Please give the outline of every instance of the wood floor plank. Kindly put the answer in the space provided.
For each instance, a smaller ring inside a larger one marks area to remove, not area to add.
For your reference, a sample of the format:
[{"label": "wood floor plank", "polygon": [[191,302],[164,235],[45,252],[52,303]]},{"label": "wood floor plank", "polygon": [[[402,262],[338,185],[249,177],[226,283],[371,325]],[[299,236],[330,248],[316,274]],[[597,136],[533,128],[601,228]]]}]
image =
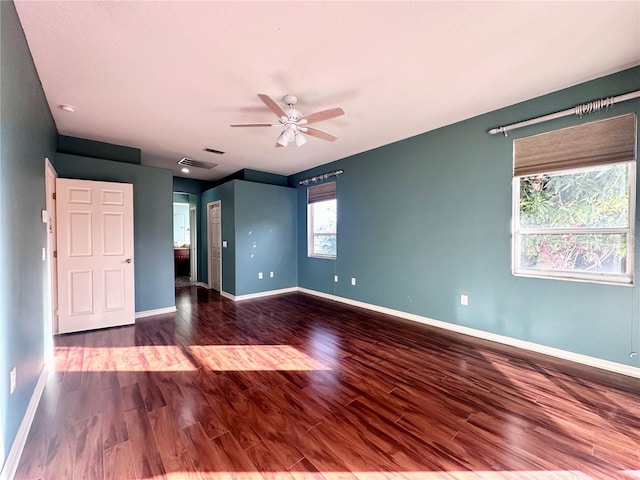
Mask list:
[{"label": "wood floor plank", "polygon": [[189,453],[195,468],[199,472],[206,478],[207,475],[219,472],[221,479],[233,479],[231,472],[227,472],[223,465],[216,456],[212,442],[207,436],[199,423],[194,423],[180,430],[180,435],[181,441],[185,446]]},{"label": "wood floor plank", "polygon": [[192,459],[181,437],[180,432],[167,406],[149,412],[149,416],[156,443],[165,468],[168,474],[179,474],[187,478],[199,478]]},{"label": "wood floor plank", "polygon": [[196,287],[176,288],[177,313],[142,319],[130,326],[55,337],[56,374],[49,377],[17,471],[16,480],[166,478],[302,480],[408,480],[552,478],[628,478],[640,470],[640,380],[445,331],[297,292],[237,303],[223,298],[216,292]]},{"label": "wood floor plank", "polygon": [[127,442],[120,443],[104,451],[104,480],[120,480],[137,478],[134,467],[131,446],[128,440]]},{"label": "wood floor plank", "polygon": [[102,404],[102,436],[105,450],[110,448],[118,444],[129,440],[128,431],[124,414],[124,408],[122,400],[121,391],[120,387],[119,386],[102,391],[101,406]]},{"label": "wood floor plank", "polygon": [[136,408],[126,411],[125,415],[133,457],[133,463],[136,474],[136,478],[142,479],[151,478],[165,478],[166,471],[156,444],[152,428],[144,405],[141,405]]},{"label": "wood floor plank", "polygon": [[[75,420],[70,416],[64,416],[56,420],[56,427],[50,430],[47,452],[44,464],[42,477],[47,478],[56,479],[60,478],[69,479],[73,478],[76,452],[76,442],[78,431]],[[26,458],[23,452],[22,462]],[[28,480],[27,476],[24,480]]]},{"label": "wood floor plank", "polygon": [[103,450],[104,452],[102,437],[101,416],[97,415],[80,422],[76,445],[73,480],[92,480],[104,478],[103,461]]}]

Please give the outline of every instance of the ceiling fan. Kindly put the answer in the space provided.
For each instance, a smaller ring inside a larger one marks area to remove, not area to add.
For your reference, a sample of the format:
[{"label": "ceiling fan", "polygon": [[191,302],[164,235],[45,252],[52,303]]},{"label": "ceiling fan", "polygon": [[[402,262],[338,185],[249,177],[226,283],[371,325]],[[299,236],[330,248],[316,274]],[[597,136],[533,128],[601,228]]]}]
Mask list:
[{"label": "ceiling fan", "polygon": [[264,123],[232,124],[231,127],[284,127],[277,140],[276,147],[286,147],[291,143],[295,143],[296,146],[303,146],[307,141],[305,134],[313,136],[320,139],[333,142],[337,137],[321,130],[308,126],[308,125],[340,116],[345,114],[344,110],[338,107],[325,110],[314,113],[308,115],[304,115],[294,107],[298,100],[295,95],[287,94],[281,99],[286,105],[286,109],[268,95],[262,94],[257,95],[269,109],[278,116],[278,123]]}]

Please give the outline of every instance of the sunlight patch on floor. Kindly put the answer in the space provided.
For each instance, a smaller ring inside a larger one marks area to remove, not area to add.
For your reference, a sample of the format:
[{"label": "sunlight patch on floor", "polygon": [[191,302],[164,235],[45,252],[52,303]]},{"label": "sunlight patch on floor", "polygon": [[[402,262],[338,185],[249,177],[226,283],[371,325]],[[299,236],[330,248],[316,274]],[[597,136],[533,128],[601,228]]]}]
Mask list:
[{"label": "sunlight patch on floor", "polygon": [[206,367],[214,371],[304,371],[331,370],[330,366],[289,345],[210,345],[206,346],[188,346],[194,357]]},{"label": "sunlight patch on floor", "polygon": [[56,372],[100,372],[117,371],[146,372],[161,371],[165,372],[178,371],[193,371],[197,369],[180,348],[174,345],[162,346],[154,345],[142,346],[107,347],[56,346],[56,356],[62,357],[66,350],[68,355],[66,364],[62,362],[56,362]]}]

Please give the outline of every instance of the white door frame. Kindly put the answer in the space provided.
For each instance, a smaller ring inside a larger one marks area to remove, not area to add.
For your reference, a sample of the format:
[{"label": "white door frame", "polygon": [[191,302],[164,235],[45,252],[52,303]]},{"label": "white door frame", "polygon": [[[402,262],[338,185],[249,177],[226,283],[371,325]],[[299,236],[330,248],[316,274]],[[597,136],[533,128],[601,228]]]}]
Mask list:
[{"label": "white door frame", "polygon": [[[56,218],[56,202],[55,198],[57,173],[55,169],[48,158],[45,158],[45,189],[46,201],[45,206],[47,213],[47,228],[46,267],[48,272],[49,318],[49,324],[51,328],[51,334],[45,337],[50,337],[58,333],[58,318],[57,311],[58,307],[57,282],[57,263],[55,260],[55,236],[57,231]],[[52,355],[54,352],[46,352]]]},{"label": "white door frame", "polygon": [[[211,261],[213,249],[213,241],[211,215],[211,211],[216,205],[220,210],[220,231],[221,229],[221,223],[222,217],[221,202],[219,199],[218,201],[207,203],[207,248],[208,258],[207,256],[208,264],[208,288],[213,289],[211,270]],[[220,250],[220,267],[219,271],[220,279],[220,293],[223,289],[222,274],[222,246],[221,244],[217,246]],[[221,232],[217,237],[222,244],[221,236]]]},{"label": "white door frame", "polygon": [[189,214],[190,242],[190,281],[196,283],[197,281],[197,227],[196,229],[197,221],[197,211],[195,205],[190,205]]}]

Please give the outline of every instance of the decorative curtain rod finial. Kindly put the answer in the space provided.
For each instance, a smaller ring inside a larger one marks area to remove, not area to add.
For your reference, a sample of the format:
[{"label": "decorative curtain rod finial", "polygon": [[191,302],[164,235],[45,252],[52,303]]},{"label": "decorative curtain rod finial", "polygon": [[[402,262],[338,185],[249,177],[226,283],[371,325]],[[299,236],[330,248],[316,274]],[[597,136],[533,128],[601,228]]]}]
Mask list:
[{"label": "decorative curtain rod finial", "polygon": [[508,135],[508,130],[504,127],[497,127],[497,128],[490,129],[488,133],[492,135],[495,135],[499,133],[503,133],[506,138]]}]

